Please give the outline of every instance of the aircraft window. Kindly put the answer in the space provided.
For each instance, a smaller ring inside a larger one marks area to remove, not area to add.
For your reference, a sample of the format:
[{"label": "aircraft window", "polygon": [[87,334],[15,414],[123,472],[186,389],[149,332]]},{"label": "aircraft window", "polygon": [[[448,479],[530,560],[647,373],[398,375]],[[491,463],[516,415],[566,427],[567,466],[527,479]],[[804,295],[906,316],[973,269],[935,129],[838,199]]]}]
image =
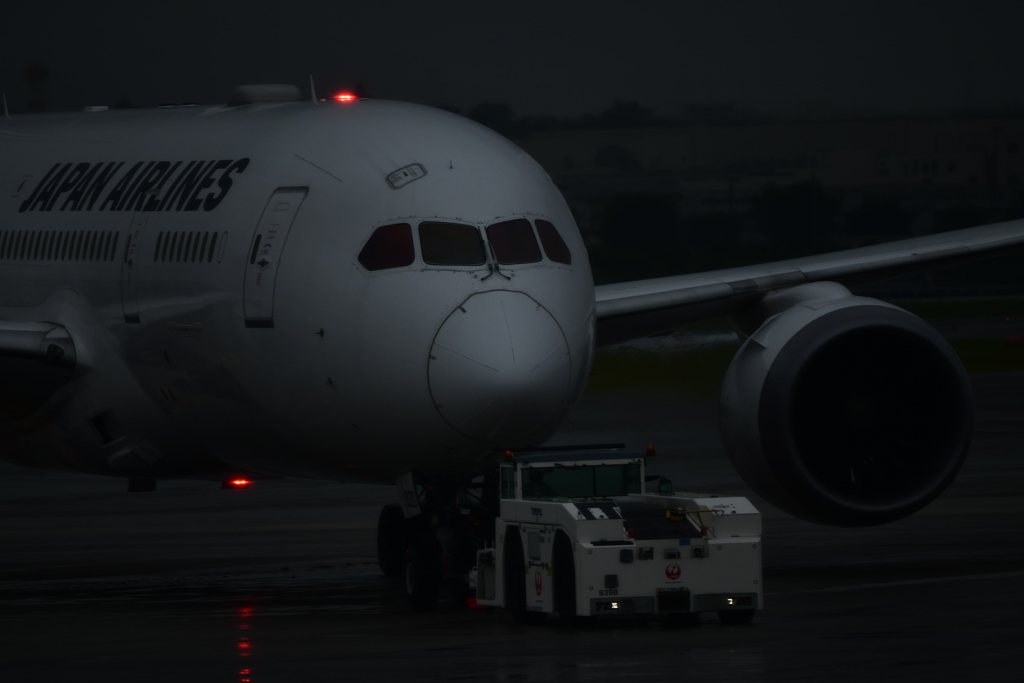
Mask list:
[{"label": "aircraft window", "polygon": [[369,271],[374,271],[408,266],[413,263],[415,256],[411,230],[411,226],[405,223],[380,226],[375,230],[361,251],[358,257],[359,262]]},{"label": "aircraft window", "polygon": [[[192,257],[192,261],[195,262],[198,256],[200,258],[200,262],[202,261],[201,256],[204,250],[201,247],[200,241],[198,235],[197,236]],[[208,232],[203,232],[202,246],[204,249],[209,235]]]},{"label": "aircraft window", "polygon": [[544,220],[535,220],[538,233],[546,255],[551,261],[571,265],[571,254],[566,244],[553,224]]},{"label": "aircraft window", "polygon": [[487,236],[496,258],[500,264],[518,264],[539,262],[542,258],[541,253],[529,221],[525,219],[515,219],[487,226]]},{"label": "aircraft window", "polygon": [[419,232],[422,254],[424,262],[431,265],[470,266],[484,265],[486,261],[485,253],[478,228],[468,225],[439,222],[424,222],[419,225]]},{"label": "aircraft window", "polygon": [[[212,262],[218,235],[213,233],[212,240],[210,232],[191,232],[187,233],[169,232],[159,232],[157,238],[154,254],[154,262],[205,262]],[[113,233],[113,246],[110,250],[111,258],[115,252],[119,234]],[[210,245],[207,253],[207,244]]]}]

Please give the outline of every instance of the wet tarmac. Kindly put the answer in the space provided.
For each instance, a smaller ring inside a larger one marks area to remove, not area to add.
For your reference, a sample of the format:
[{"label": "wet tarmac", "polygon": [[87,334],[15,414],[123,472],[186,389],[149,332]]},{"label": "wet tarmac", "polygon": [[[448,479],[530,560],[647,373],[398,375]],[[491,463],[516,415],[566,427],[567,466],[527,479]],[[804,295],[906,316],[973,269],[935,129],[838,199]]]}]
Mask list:
[{"label": "wet tarmac", "polygon": [[[978,410],[973,451],[955,484],[936,502],[910,519],[877,528],[841,530],[799,522],[754,499],[764,512],[765,608],[750,626],[725,627],[709,616],[699,627],[675,628],[655,622],[612,622],[573,630],[515,625],[504,612],[462,611],[449,601],[427,615],[407,609],[399,583],[381,578],[374,561],[374,527],[379,507],[394,498],[392,487],[284,480],[259,482],[247,491],[224,491],[206,482],[162,483],[154,493],[126,494],[123,481],[0,466],[0,680],[7,681],[449,681],[651,681],[950,680],[1020,681],[1024,674],[1024,373],[973,376]],[[630,446],[658,445],[656,469],[686,489],[752,495],[730,467],[718,439],[713,401],[675,395],[636,393],[585,396],[556,440],[561,443],[630,440]]]}]

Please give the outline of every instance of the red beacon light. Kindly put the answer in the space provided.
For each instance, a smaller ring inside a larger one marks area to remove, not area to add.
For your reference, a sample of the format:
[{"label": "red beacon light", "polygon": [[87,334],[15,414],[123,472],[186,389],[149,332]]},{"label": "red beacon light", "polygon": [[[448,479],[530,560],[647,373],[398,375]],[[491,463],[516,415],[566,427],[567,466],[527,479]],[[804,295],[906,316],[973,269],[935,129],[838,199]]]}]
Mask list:
[{"label": "red beacon light", "polygon": [[250,480],[242,478],[225,479],[222,483],[222,489],[248,489],[251,483]]},{"label": "red beacon light", "polygon": [[334,98],[335,100],[343,103],[348,103],[356,101],[357,97],[353,94],[345,92],[335,95]]}]

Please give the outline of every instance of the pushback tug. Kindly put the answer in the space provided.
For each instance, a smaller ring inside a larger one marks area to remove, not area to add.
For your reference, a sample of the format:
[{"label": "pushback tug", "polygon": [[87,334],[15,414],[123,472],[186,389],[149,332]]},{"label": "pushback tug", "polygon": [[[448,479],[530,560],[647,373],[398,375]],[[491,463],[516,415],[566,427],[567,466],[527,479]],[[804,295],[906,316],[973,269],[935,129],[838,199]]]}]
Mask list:
[{"label": "pushback tug", "polygon": [[[407,525],[428,512],[438,519],[439,555],[415,544],[407,551],[404,565],[406,588],[415,607],[435,599],[437,579],[449,579],[456,601],[465,596],[478,606],[507,608],[519,622],[538,622],[555,612],[562,621],[630,614],[695,619],[701,613],[716,612],[723,623],[747,623],[762,606],[761,545],[761,513],[745,498],[673,491],[670,480],[646,473],[647,459],[655,453],[627,453],[620,446],[541,449],[525,453],[507,453],[496,475],[483,478],[475,493],[459,492],[459,513],[446,515],[428,500],[438,498],[436,490],[408,479],[401,487]],[[479,532],[475,543],[468,540],[475,528]]]}]

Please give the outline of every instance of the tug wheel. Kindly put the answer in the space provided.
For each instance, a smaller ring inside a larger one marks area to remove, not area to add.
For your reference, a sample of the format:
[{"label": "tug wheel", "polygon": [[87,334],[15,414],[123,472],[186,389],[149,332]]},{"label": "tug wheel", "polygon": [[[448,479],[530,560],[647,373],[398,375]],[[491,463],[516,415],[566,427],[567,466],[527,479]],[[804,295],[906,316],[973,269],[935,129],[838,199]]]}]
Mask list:
[{"label": "tug wheel", "polygon": [[585,619],[577,615],[577,603],[575,565],[571,543],[564,532],[560,531],[556,534],[553,556],[555,610],[559,616],[558,624],[568,627],[579,626]]},{"label": "tug wheel", "polygon": [[546,618],[546,614],[540,612],[528,611],[526,607],[526,587],[525,558],[519,532],[516,527],[510,527],[506,530],[504,572],[504,579],[506,606],[511,613],[514,621],[524,624],[538,624],[544,622]]},{"label": "tug wheel", "polygon": [[755,610],[751,609],[749,610],[739,610],[719,611],[718,614],[720,620],[723,625],[738,625],[749,624],[752,620],[755,614]]},{"label": "tug wheel", "polygon": [[416,542],[406,553],[405,560],[405,587],[407,596],[412,607],[418,611],[426,611],[434,608],[438,600],[440,581],[436,558],[431,543],[424,541]]}]

